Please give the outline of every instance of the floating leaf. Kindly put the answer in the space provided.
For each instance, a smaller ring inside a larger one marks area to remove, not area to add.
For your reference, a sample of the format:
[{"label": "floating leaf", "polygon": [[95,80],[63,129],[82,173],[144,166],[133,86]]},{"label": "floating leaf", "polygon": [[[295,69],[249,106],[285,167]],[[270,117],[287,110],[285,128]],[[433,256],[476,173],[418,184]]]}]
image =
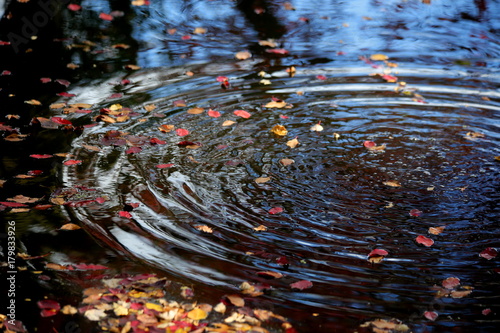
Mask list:
[{"label": "floating leaf", "polygon": [[294,289],[297,289],[301,290],[311,288],[313,285],[314,284],[310,281],[306,280],[303,280],[290,284],[290,287]]},{"label": "floating leaf", "polygon": [[283,136],[287,135],[288,131],[287,130],[284,126],[278,124],[274,126],[273,127],[270,131],[279,136]]},{"label": "floating leaf", "polygon": [[107,315],[104,310],[100,309],[89,309],[84,312],[84,316],[88,319],[92,321],[98,321],[107,317]]},{"label": "floating leaf", "polygon": [[173,163],[170,163],[166,164],[159,164],[155,166],[160,169],[169,168],[175,165]]},{"label": "floating leaf", "polygon": [[424,314],[425,318],[430,319],[428,320],[435,321],[437,319],[438,315],[438,313],[434,311],[428,311],[424,312]]},{"label": "floating leaf", "polygon": [[489,247],[488,247],[479,254],[482,258],[484,258],[488,260],[490,260],[496,257],[498,253],[499,252],[495,249],[497,248]]},{"label": "floating leaf", "polygon": [[62,226],[61,227],[59,230],[76,230],[81,229],[81,227],[75,224],[71,223],[67,223]]},{"label": "floating leaf", "polygon": [[239,60],[245,60],[252,57],[252,54],[250,52],[246,51],[240,51],[235,54],[235,58]]},{"label": "floating leaf", "polygon": [[135,147],[131,147],[124,152],[127,154],[133,154],[138,153],[142,151],[142,149],[143,148],[139,147],[133,146]]},{"label": "floating leaf", "polygon": [[313,131],[319,132],[324,130],[323,126],[320,123],[322,122],[318,122],[318,123],[310,127],[310,130]]},{"label": "floating leaf", "polygon": [[72,123],[72,122],[64,118],[60,117],[53,117],[52,116],[51,121],[57,124],[66,125],[71,125]]},{"label": "floating leaf", "polygon": [[80,160],[75,160],[72,159],[68,160],[62,163],[67,166],[74,165],[78,165],[82,163],[84,161]]},{"label": "floating leaf", "polygon": [[428,231],[430,234],[437,235],[443,232],[445,228],[445,226],[441,226],[439,227],[430,227],[428,230]]},{"label": "floating leaf", "polygon": [[278,272],[268,271],[261,271],[256,273],[258,274],[256,275],[262,276],[266,278],[272,278],[276,279],[284,277],[283,276],[283,274]]},{"label": "floating leaf", "polygon": [[265,183],[271,180],[271,178],[269,177],[259,177],[255,179],[255,182],[258,184]]},{"label": "floating leaf", "polygon": [[33,99],[29,100],[24,102],[31,105],[41,105],[41,102],[37,100]]},{"label": "floating leaf", "polygon": [[200,114],[204,112],[204,108],[198,107],[194,107],[196,108],[191,108],[187,110],[187,113],[192,114]]},{"label": "floating leaf", "polygon": [[274,100],[272,101],[267,103],[264,107],[269,108],[282,108],[286,106],[287,104],[286,102],[281,100],[275,101]]},{"label": "floating leaf", "polygon": [[210,117],[212,117],[217,118],[221,116],[220,112],[215,110],[209,109],[207,113]]},{"label": "floating leaf", "polygon": [[386,147],[385,143],[384,145],[377,146],[377,145],[375,142],[371,141],[364,141],[363,146],[364,144],[364,147],[371,151],[380,151],[385,149]]},{"label": "floating leaf", "polygon": [[454,290],[450,292],[450,296],[453,298],[457,299],[458,298],[462,298],[469,295],[472,291],[473,290]]},{"label": "floating leaf", "polygon": [[186,129],[178,128],[177,130],[176,128],[176,133],[177,135],[183,137],[181,136],[185,136],[189,134],[189,131]]},{"label": "floating leaf", "polygon": [[245,301],[240,296],[236,295],[227,295],[228,300],[234,305],[238,307],[242,307],[245,305]]},{"label": "floating leaf", "polygon": [[122,217],[131,219],[132,217],[131,213],[127,211],[119,211],[119,216]]},{"label": "floating leaf", "polygon": [[384,256],[388,255],[388,252],[386,250],[382,249],[375,249],[371,251],[368,255],[368,257],[375,256]]},{"label": "floating leaf", "polygon": [[417,209],[412,209],[411,211],[410,209],[409,215],[414,217],[418,217],[422,215],[422,211],[421,211]]},{"label": "floating leaf", "polygon": [[158,127],[158,129],[162,132],[166,133],[171,131],[174,130],[175,126],[173,125],[168,124],[164,124]]},{"label": "floating leaf", "polygon": [[320,80],[325,80],[328,78],[326,76],[322,75],[317,75],[316,78]]},{"label": "floating leaf", "polygon": [[107,267],[102,265],[92,264],[76,264],[72,265],[77,269],[82,270],[99,270],[110,269]]},{"label": "floating leaf", "polygon": [[246,119],[251,117],[251,114],[248,112],[244,110],[235,110],[234,113],[235,115]]},{"label": "floating leaf", "polygon": [[401,187],[401,184],[397,181],[385,181],[387,182],[383,182],[383,184],[391,187]]},{"label": "floating leaf", "polygon": [[227,120],[223,122],[222,126],[230,126],[236,123],[236,122],[231,120]]},{"label": "floating leaf", "polygon": [[108,21],[111,21],[115,18],[112,15],[104,13],[100,13],[99,16],[100,19]]},{"label": "floating leaf", "polygon": [[442,286],[447,289],[453,289],[458,286],[460,285],[460,279],[455,277],[451,277],[447,278],[442,281]]},{"label": "floating leaf", "polygon": [[278,214],[283,212],[283,208],[281,207],[275,207],[271,208],[268,212],[270,214],[275,215],[273,214]]},{"label": "floating leaf", "polygon": [[284,158],[285,159],[281,159],[280,162],[283,166],[287,166],[292,164],[296,162],[292,159]]},{"label": "floating leaf", "polygon": [[196,27],[193,32],[193,34],[205,34],[207,31],[208,30],[202,27]]},{"label": "floating leaf", "polygon": [[213,233],[213,229],[206,225],[198,225],[194,227],[197,228],[195,229],[208,233]]},{"label": "floating leaf", "polygon": [[295,148],[299,143],[298,139],[297,138],[296,136],[294,139],[288,141],[288,142],[285,144],[291,148]]},{"label": "floating leaf", "polygon": [[434,241],[433,240],[422,235],[420,235],[416,237],[416,242],[425,246],[429,247],[433,245],[434,243]]},{"label": "floating leaf", "polygon": [[157,144],[162,145],[166,144],[166,141],[158,139],[159,138],[151,138],[150,141],[151,144]]},{"label": "floating leaf", "polygon": [[154,104],[147,104],[149,105],[144,105],[143,109],[144,108],[147,112],[150,112],[156,109],[158,107]]},{"label": "floating leaf", "polygon": [[389,57],[383,54],[372,54],[370,57],[371,60],[377,61],[381,61],[389,59]]},{"label": "floating leaf", "polygon": [[253,230],[258,231],[267,231],[267,227],[263,225],[259,225],[258,227],[254,227]]}]

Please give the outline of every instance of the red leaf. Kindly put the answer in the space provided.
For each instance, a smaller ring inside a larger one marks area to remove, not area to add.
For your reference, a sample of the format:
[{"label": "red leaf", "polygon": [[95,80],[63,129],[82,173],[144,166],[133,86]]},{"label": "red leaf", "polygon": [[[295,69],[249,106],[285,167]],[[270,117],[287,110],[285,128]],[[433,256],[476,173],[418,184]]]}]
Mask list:
[{"label": "red leaf", "polygon": [[45,154],[34,154],[30,155],[30,157],[38,159],[44,159],[53,157],[53,155]]},{"label": "red leaf", "polygon": [[131,216],[130,212],[126,211],[120,211],[119,214],[120,217],[129,218],[129,219],[132,218],[132,214]]},{"label": "red leaf", "polygon": [[185,129],[179,128],[177,130],[176,128],[176,133],[177,135],[183,137],[181,136],[185,136],[189,134],[189,131]]},{"label": "red leaf", "polygon": [[421,216],[422,213],[423,212],[417,209],[412,209],[411,211],[410,209],[409,215],[412,216],[417,217]]},{"label": "red leaf", "polygon": [[316,78],[320,80],[325,80],[328,78],[326,76],[322,75],[317,75]]},{"label": "red leaf", "polygon": [[482,310],[482,314],[486,316],[487,315],[491,313],[491,309],[489,308],[485,308],[487,309]]},{"label": "red leaf", "polygon": [[127,155],[128,154],[138,153],[142,151],[142,148],[140,147],[131,147],[125,151]]},{"label": "red leaf", "polygon": [[126,85],[131,83],[131,81],[127,79],[122,79],[124,80],[121,80],[120,84],[122,85]]},{"label": "red leaf", "polygon": [[288,259],[284,256],[282,256],[276,259],[277,264],[282,265],[287,265],[289,264]]},{"label": "red leaf", "polygon": [[448,289],[452,289],[460,285],[460,279],[455,277],[450,277],[442,281],[442,285],[443,287]]},{"label": "red leaf", "polygon": [[279,117],[282,119],[288,119],[289,117],[285,115],[280,115]]},{"label": "red leaf", "polygon": [[82,163],[82,160],[74,160],[70,159],[72,160],[68,160],[63,163],[63,164],[67,166],[74,165],[78,165]]},{"label": "red leaf", "polygon": [[67,87],[70,85],[70,82],[66,80],[62,79],[56,79],[55,81],[58,83]]},{"label": "red leaf", "polygon": [[376,143],[372,141],[364,141],[363,145],[365,146],[363,147],[370,148],[375,147],[376,145]]},{"label": "red leaf", "polygon": [[169,163],[167,164],[160,164],[155,166],[160,169],[166,168],[169,168],[175,165],[173,163]]},{"label": "red leaf", "polygon": [[278,214],[282,212],[283,212],[283,208],[281,207],[275,207],[271,208],[268,212],[270,214]]},{"label": "red leaf", "polygon": [[151,144],[159,144],[161,145],[166,144],[166,141],[161,140],[157,138],[152,138],[150,141]]},{"label": "red leaf", "polygon": [[28,175],[35,176],[43,174],[43,171],[41,170],[31,170],[27,172]]},{"label": "red leaf", "polygon": [[420,235],[416,237],[416,242],[420,244],[424,245],[428,247],[432,246],[434,243],[434,241],[433,240],[422,235]]},{"label": "red leaf", "polygon": [[385,74],[381,76],[383,77],[382,78],[388,82],[395,82],[399,79],[396,77],[391,75]]},{"label": "red leaf", "polygon": [[436,321],[434,320],[438,317],[438,313],[434,311],[426,311],[424,314],[424,316],[428,319],[432,321]]},{"label": "red leaf", "polygon": [[303,280],[290,284],[291,289],[292,288],[301,290],[311,288],[313,285],[314,284],[310,281],[306,280]]},{"label": "red leaf", "polygon": [[95,202],[102,204],[103,203],[106,201],[106,198],[102,197],[99,197],[95,199]]},{"label": "red leaf", "polygon": [[182,147],[187,146],[195,145],[199,145],[199,144],[194,142],[188,141],[182,141],[177,144],[177,145]]},{"label": "red leaf", "polygon": [[208,115],[212,117],[215,117],[216,118],[221,116],[220,112],[215,110],[209,109],[208,111]]},{"label": "red leaf", "polygon": [[80,5],[76,4],[68,4],[68,6],[67,6],[69,10],[74,11],[79,11],[82,7]]},{"label": "red leaf", "polygon": [[74,264],[76,265],[72,265],[77,269],[84,270],[99,270],[108,269],[108,267],[100,265],[88,264],[90,265],[84,264]]},{"label": "red leaf", "polygon": [[215,79],[219,82],[223,82],[228,81],[228,78],[225,76],[219,76]]},{"label": "red leaf", "polygon": [[53,117],[52,116],[51,121],[57,124],[66,125],[72,125],[72,122],[64,118],[60,117]]},{"label": "red leaf", "polygon": [[58,96],[67,97],[74,97],[77,95],[70,93],[66,92],[62,92],[57,94]]},{"label": "red leaf", "polygon": [[0,206],[1,205],[8,207],[27,207],[27,205],[19,203],[13,202],[0,202]]},{"label": "red leaf", "polygon": [[0,77],[1,76],[11,75],[12,73],[12,72],[8,70],[4,70],[0,73]]},{"label": "red leaf", "polygon": [[191,36],[189,35],[184,35],[180,38],[183,40],[187,40],[191,39]]},{"label": "red leaf", "polygon": [[111,94],[108,98],[109,99],[114,99],[123,97],[123,94],[121,93],[115,93]]},{"label": "red leaf", "polygon": [[368,255],[368,257],[377,256],[384,256],[388,255],[388,252],[386,250],[382,249],[373,249]]},{"label": "red leaf", "polygon": [[40,81],[43,83],[48,83],[52,81],[52,79],[50,78],[40,78]]},{"label": "red leaf", "polygon": [[99,16],[99,18],[104,20],[111,21],[113,20],[113,16],[109,14],[104,13],[100,13]]},{"label": "red leaf", "polygon": [[56,315],[58,311],[50,309],[42,309],[40,313],[41,317],[48,317]]},{"label": "red leaf", "polygon": [[60,310],[60,304],[54,300],[46,299],[47,300],[42,300],[37,302],[38,307],[41,309],[48,309],[56,311]]},{"label": "red leaf", "polygon": [[0,46],[6,45],[10,45],[12,43],[9,42],[0,40]]},{"label": "red leaf", "polygon": [[244,110],[235,110],[234,113],[236,116],[239,116],[246,119],[251,117],[251,114],[248,112]]},{"label": "red leaf", "polygon": [[488,260],[490,260],[496,257],[498,252],[496,249],[497,248],[489,247],[488,247],[480,253],[480,256]]},{"label": "red leaf", "polygon": [[266,52],[276,54],[285,55],[289,53],[288,50],[284,49],[267,49]]}]

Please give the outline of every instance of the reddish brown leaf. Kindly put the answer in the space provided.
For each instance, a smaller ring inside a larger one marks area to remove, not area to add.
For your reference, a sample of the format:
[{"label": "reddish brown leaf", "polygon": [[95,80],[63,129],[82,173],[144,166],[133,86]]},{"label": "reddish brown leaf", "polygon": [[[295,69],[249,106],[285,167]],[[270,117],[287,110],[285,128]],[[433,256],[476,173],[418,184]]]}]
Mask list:
[{"label": "reddish brown leaf", "polygon": [[285,55],[289,53],[288,50],[284,49],[267,49],[266,52],[276,54]]},{"label": "reddish brown leaf", "polygon": [[66,92],[62,92],[57,94],[58,96],[67,97],[74,97],[77,95],[70,93]]},{"label": "reddish brown leaf", "polygon": [[183,137],[181,136],[185,136],[189,134],[189,131],[187,129],[179,128],[177,130],[176,128],[176,133],[177,135]]},{"label": "reddish brown leaf", "polygon": [[290,287],[294,289],[297,289],[301,290],[311,288],[313,285],[314,284],[310,281],[306,280],[303,280],[290,284]]},{"label": "reddish brown leaf", "polygon": [[150,141],[151,144],[157,144],[161,145],[166,144],[166,141],[161,140],[157,138],[152,138]]},{"label": "reddish brown leaf", "polygon": [[426,311],[425,313],[424,311],[424,316],[428,319],[432,321],[435,321],[437,319],[438,315],[438,313],[434,311]]},{"label": "reddish brown leaf", "polygon": [[497,248],[489,247],[488,247],[479,254],[482,258],[484,258],[488,260],[490,260],[496,257],[498,253],[499,252],[495,249]]},{"label": "reddish brown leaf", "polygon": [[74,165],[78,165],[82,163],[84,161],[80,160],[75,160],[72,159],[65,161],[63,164],[67,166]]},{"label": "reddish brown leaf", "polygon": [[273,214],[278,214],[283,212],[283,208],[281,207],[275,207],[271,208],[268,212],[270,214],[275,215]]},{"label": "reddish brown leaf", "polygon": [[16,207],[14,208],[23,207],[27,207],[27,205],[21,203],[13,202],[0,202],[0,206],[1,205],[8,207]]},{"label": "reddish brown leaf", "polygon": [[421,211],[417,209],[412,209],[411,211],[410,209],[409,215],[414,217],[418,217],[422,215],[422,211]]},{"label": "reddish brown leaf", "polygon": [[317,75],[316,78],[320,80],[325,80],[328,78],[326,76],[322,75]]},{"label": "reddish brown leaf", "polygon": [[235,110],[234,113],[235,115],[246,119],[251,117],[251,114],[248,112],[244,110]]},{"label": "reddish brown leaf", "polygon": [[432,246],[434,243],[434,241],[433,240],[422,235],[420,235],[416,237],[416,242],[420,244],[424,245],[428,247]]},{"label": "reddish brown leaf", "polygon": [[384,256],[388,255],[388,252],[386,250],[382,249],[373,249],[368,255],[368,257],[377,256]]},{"label": "reddish brown leaf", "polygon": [[127,154],[131,154],[138,153],[142,151],[142,148],[140,147],[131,147],[124,152]]},{"label": "reddish brown leaf", "polygon": [[159,164],[155,166],[160,169],[166,168],[169,168],[175,165],[173,163],[169,163],[167,164]]},{"label": "reddish brown leaf", "polygon": [[452,289],[460,285],[460,279],[455,277],[450,277],[442,281],[442,285],[443,287],[448,289]]},{"label": "reddish brown leaf", "polygon": [[228,81],[228,78],[225,76],[219,76],[215,79],[219,82],[223,82]]}]

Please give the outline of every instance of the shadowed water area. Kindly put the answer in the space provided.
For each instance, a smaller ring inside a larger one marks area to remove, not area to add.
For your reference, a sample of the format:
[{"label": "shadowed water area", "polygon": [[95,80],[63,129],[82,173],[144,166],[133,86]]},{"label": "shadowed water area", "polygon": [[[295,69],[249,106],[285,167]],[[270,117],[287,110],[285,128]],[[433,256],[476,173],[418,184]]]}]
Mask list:
[{"label": "shadowed water area", "polygon": [[[69,134],[59,125],[38,124],[31,143],[5,154],[1,177],[5,181],[2,202],[17,194],[45,196],[39,203],[61,203],[45,211],[13,212],[4,207],[5,220],[16,220],[24,250],[35,256],[50,252],[47,261],[61,264],[90,263],[105,265],[118,272],[155,272],[191,286],[208,300],[239,291],[245,281],[264,294],[245,296],[250,304],[271,310],[289,319],[298,332],[370,332],[372,327],[359,327],[368,320],[397,318],[415,332],[494,332],[500,324],[499,267],[495,248],[499,248],[500,120],[500,4],[495,1],[295,1],[287,5],[283,2],[238,2],[222,1],[164,1],[121,9],[125,15],[117,18],[129,31],[95,17],[116,8],[105,1],[82,2],[83,12],[60,10],[65,60],[81,65],[66,91],[72,95],[48,98],[33,116],[61,117],[82,128]],[[11,180],[18,172],[40,169],[52,176],[44,179]],[[65,221],[80,225],[85,231],[74,236],[53,231]],[[28,154],[69,153],[58,160],[29,159]],[[447,288],[444,279],[459,278],[460,284]],[[64,136],[62,148],[47,138]],[[237,59],[235,53],[248,50],[252,56]],[[62,107],[47,108],[54,102],[65,103]],[[77,103],[88,103],[88,107],[69,107]],[[285,126],[286,133],[277,131],[275,125]],[[142,68],[123,68],[132,63]]]}]

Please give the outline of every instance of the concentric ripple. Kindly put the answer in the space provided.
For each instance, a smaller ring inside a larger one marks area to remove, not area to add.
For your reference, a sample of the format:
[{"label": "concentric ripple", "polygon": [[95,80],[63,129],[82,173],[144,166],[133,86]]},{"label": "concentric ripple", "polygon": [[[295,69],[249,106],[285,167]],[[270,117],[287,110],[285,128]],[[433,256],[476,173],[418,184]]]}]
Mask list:
[{"label": "concentric ripple", "polygon": [[[443,313],[456,322],[473,325],[477,318],[494,325],[488,318],[479,318],[483,307],[499,307],[498,278],[491,280],[496,265],[478,256],[487,247],[498,247],[499,162],[494,157],[500,154],[500,73],[472,72],[460,68],[436,69],[398,63],[398,83],[386,82],[379,73],[380,69],[365,65],[299,68],[292,78],[283,68],[266,69],[271,85],[263,85],[254,64],[241,62],[239,66],[200,65],[193,68],[194,77],[183,75],[185,69],[145,71],[128,78],[132,82],[120,100],[104,101],[95,85],[79,88],[78,97],[100,102],[102,108],[118,102],[136,113],[127,123],[103,124],[89,128],[74,142],[73,157],[84,161],[83,165],[66,167],[63,178],[67,187],[82,186],[101,189],[110,199],[103,204],[72,208],[74,214],[99,239],[128,256],[182,278],[234,291],[244,280],[257,285],[265,283],[268,291],[260,298],[292,304],[294,311],[321,314],[323,322],[356,324],[360,319],[386,315],[416,324],[425,319],[421,314],[439,303]],[[436,300],[432,287],[451,275],[459,278],[464,286],[474,287],[473,293],[462,299]],[[366,259],[371,249],[385,249],[390,253],[381,263],[373,264]],[[157,128],[167,123],[189,131],[188,136],[180,137],[174,132],[163,133]],[[111,131],[120,131],[127,145],[115,144],[105,139]],[[139,203],[130,220],[117,214],[129,203]],[[365,140],[387,145],[384,150],[372,151],[362,146]],[[300,291],[289,284],[302,280],[312,281],[313,287]],[[288,135],[279,137],[270,131],[276,123],[287,127]],[[286,108],[264,107],[273,97],[286,101]],[[416,243],[419,234],[436,241],[430,248]],[[215,77],[226,74],[232,86],[223,90]],[[440,235],[428,235],[428,227],[446,226]],[[285,277],[268,280],[265,271],[281,272]],[[235,110],[247,110],[252,116],[247,119],[234,115]],[[205,108],[203,114],[190,114],[186,110],[196,107]],[[206,114],[210,107],[222,114],[217,119]],[[142,152],[126,153],[129,146],[141,146]],[[142,106],[154,103],[158,109],[146,112]],[[293,149],[286,144],[295,137],[300,143]],[[150,144],[150,138],[165,140],[166,144]],[[324,130],[317,132],[309,129],[319,122]],[[186,106],[175,106],[172,102],[184,99]],[[258,177],[270,178],[266,183],[256,183]],[[294,163],[285,166],[282,159],[292,159]],[[421,212],[420,216],[409,214],[412,208]],[[275,207],[283,208],[282,213],[272,214]],[[157,166],[162,164],[173,164],[165,169]],[[186,147],[181,141],[196,143]],[[99,152],[84,147],[100,147]],[[234,124],[223,126],[230,119]]]}]

